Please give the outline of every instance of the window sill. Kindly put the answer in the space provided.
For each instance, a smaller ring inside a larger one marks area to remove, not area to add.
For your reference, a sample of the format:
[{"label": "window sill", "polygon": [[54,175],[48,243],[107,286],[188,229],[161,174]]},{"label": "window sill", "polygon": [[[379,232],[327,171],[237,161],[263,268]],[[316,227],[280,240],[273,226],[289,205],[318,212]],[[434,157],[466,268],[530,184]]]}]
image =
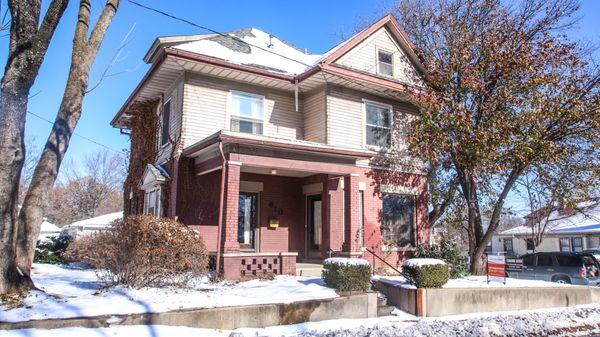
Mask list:
[{"label": "window sill", "polygon": [[381,252],[413,252],[417,250],[417,248],[413,246],[406,246],[402,247],[390,246],[383,245],[381,250],[383,251]]}]

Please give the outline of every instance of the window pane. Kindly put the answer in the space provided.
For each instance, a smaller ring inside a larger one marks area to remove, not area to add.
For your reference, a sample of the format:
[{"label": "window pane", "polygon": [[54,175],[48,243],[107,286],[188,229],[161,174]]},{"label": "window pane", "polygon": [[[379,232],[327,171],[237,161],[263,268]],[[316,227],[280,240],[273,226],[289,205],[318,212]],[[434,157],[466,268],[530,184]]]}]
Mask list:
[{"label": "window pane", "polygon": [[230,130],[232,131],[245,133],[258,134],[263,134],[262,122],[244,120],[232,117],[230,126]]},{"label": "window pane", "polygon": [[538,255],[538,266],[551,266],[553,265],[552,261],[552,257],[553,256],[541,254],[543,255]]},{"label": "window pane", "polygon": [[379,51],[378,55],[378,59],[381,63],[382,62],[390,64],[392,63],[392,54],[387,52]]},{"label": "window pane", "polygon": [[524,266],[533,266],[533,261],[534,261],[533,257],[535,257],[532,255],[526,255],[522,257],[523,265]]},{"label": "window pane", "polygon": [[168,101],[163,107],[162,119],[161,124],[161,145],[165,145],[168,141],[170,124],[170,119],[171,101]]},{"label": "window pane", "polygon": [[244,117],[263,120],[263,100],[260,98],[240,93],[232,93],[232,107],[231,114]]},{"label": "window pane", "polygon": [[381,74],[391,76],[393,75],[393,55],[390,53],[380,51],[378,54],[378,73]]},{"label": "window pane", "polygon": [[582,266],[583,264],[580,257],[578,256],[574,256],[566,255],[562,256],[558,255],[556,257],[559,265],[565,267],[573,267]]},{"label": "window pane", "polygon": [[382,147],[389,147],[391,143],[391,133],[389,129],[367,126],[366,129],[366,144],[368,145]]},{"label": "window pane", "polygon": [[570,242],[569,238],[560,238],[560,251],[563,252],[569,252],[570,250]]},{"label": "window pane", "polygon": [[512,253],[513,251],[513,243],[511,238],[504,238],[503,241],[503,247],[505,252]]},{"label": "window pane", "polygon": [[386,244],[402,247],[403,246],[414,245],[414,200],[412,196],[408,196],[389,194],[383,196],[383,213],[384,217],[383,230],[383,239]]},{"label": "window pane", "polygon": [[379,106],[366,103],[366,124],[370,125],[390,128],[390,112],[389,108]]},{"label": "window pane", "polygon": [[579,252],[583,251],[583,247],[582,238],[578,237],[574,238],[572,238],[572,247],[574,252]]}]

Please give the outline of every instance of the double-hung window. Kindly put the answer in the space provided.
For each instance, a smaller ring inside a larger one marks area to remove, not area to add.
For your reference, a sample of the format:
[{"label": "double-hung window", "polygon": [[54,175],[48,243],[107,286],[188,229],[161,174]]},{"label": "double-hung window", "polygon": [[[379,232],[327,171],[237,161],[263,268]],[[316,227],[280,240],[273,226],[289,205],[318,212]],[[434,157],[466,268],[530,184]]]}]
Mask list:
[{"label": "double-hung window", "polygon": [[383,241],[385,245],[399,248],[406,247],[415,247],[415,198],[411,195],[389,194],[383,194]]},{"label": "double-hung window", "polygon": [[393,53],[381,50],[378,50],[377,60],[378,74],[388,76],[393,76]]},{"label": "double-hung window", "polygon": [[144,205],[145,210],[144,214],[153,215],[157,217],[161,217],[161,201],[160,203],[161,196],[161,192],[160,188],[156,188],[146,192],[145,197],[145,201]]},{"label": "double-hung window", "polygon": [[264,97],[257,95],[242,92],[232,91],[230,94],[230,108],[229,112],[230,116],[230,130],[238,132],[254,134],[263,134],[264,110]]},{"label": "double-hung window", "polygon": [[514,251],[513,248],[513,242],[512,238],[504,238],[503,241],[503,248],[507,255],[512,255]]},{"label": "double-hung window", "polygon": [[561,237],[563,238],[559,238],[559,244],[561,253],[562,252],[569,252],[571,251],[570,240],[568,237]]},{"label": "double-hung window", "polygon": [[392,131],[392,110],[391,106],[372,102],[365,101],[365,143],[367,147],[372,147],[381,149],[391,147]]},{"label": "double-hung window", "polygon": [[161,117],[161,128],[160,145],[163,146],[169,141],[170,122],[171,104],[171,99],[167,100],[163,106],[162,116]]}]

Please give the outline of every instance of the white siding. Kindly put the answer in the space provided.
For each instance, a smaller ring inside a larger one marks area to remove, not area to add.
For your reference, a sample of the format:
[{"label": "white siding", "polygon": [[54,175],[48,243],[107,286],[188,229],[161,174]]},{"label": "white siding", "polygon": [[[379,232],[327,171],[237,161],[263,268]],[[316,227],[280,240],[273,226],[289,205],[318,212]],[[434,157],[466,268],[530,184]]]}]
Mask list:
[{"label": "white siding", "polygon": [[335,62],[346,67],[377,75],[377,53],[378,49],[393,53],[393,78],[402,82],[415,84],[421,83],[416,71],[409,60],[406,55],[395,41],[388,29],[384,27],[382,27],[358,45],[356,46]]},{"label": "white siding", "polygon": [[300,105],[297,113],[295,109],[294,92],[277,91],[261,87],[248,85],[202,76],[191,75],[187,78],[184,88],[183,109],[184,113],[183,126],[186,134],[183,145],[186,147],[220,130],[225,130],[230,127],[226,124],[226,118],[228,96],[231,89],[265,96],[265,123],[263,129],[264,135],[274,137],[290,139],[303,139],[303,118]]},{"label": "white siding", "polygon": [[304,132],[305,140],[322,143],[326,143],[326,136],[327,122],[326,117],[327,101],[325,89],[322,89],[303,98],[304,126]]},{"label": "white siding", "polygon": [[410,130],[410,123],[415,117],[417,111],[415,107],[406,102],[394,101],[340,87],[332,86],[328,88],[327,97],[327,139],[329,145],[359,148],[364,148],[364,130],[365,126],[363,105],[365,100],[391,105],[393,109],[393,129],[394,134],[393,145],[395,150],[408,156],[407,140]]}]

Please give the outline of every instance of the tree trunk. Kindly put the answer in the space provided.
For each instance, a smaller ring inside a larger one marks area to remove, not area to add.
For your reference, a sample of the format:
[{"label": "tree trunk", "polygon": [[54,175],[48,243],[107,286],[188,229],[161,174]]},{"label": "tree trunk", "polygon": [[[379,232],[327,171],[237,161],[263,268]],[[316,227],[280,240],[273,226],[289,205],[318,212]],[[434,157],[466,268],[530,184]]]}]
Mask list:
[{"label": "tree trunk", "polygon": [[16,244],[18,232],[18,192],[21,173],[25,158],[24,132],[29,93],[46,53],[50,41],[68,3],[68,0],[52,0],[41,24],[39,24],[41,1],[14,1],[8,1],[11,17],[9,50],[0,92],[0,167],[0,256],[0,294],[23,291],[33,286],[28,274],[17,269],[16,256]]},{"label": "tree trunk", "polygon": [[19,216],[20,223],[16,250],[18,267],[26,273],[30,273],[41,224],[43,220],[44,203],[49,197],[70,142],[71,137],[82,113],[82,105],[89,82],[89,72],[112,19],[118,8],[120,0],[108,0],[101,15],[88,38],[91,5],[90,0],[81,0],[76,28],[68,80],[60,107],[52,129],[34,173]]}]

